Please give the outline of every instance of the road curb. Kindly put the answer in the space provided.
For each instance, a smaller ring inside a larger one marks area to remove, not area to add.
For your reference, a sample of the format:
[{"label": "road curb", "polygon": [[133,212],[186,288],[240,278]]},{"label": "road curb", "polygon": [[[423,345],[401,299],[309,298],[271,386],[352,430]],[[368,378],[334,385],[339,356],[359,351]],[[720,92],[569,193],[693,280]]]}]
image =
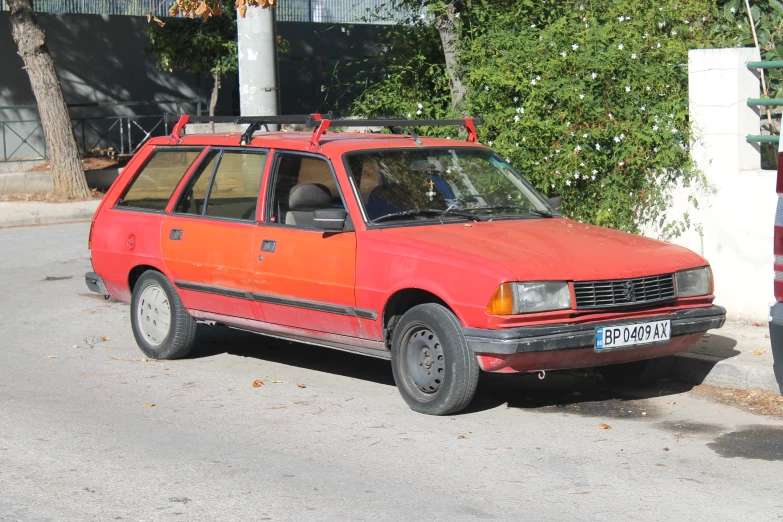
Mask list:
[{"label": "road curb", "polygon": [[84,201],[61,203],[31,202],[0,202],[0,228],[62,223],[91,220],[101,200]]},{"label": "road curb", "polygon": [[752,390],[762,390],[777,393],[782,393],[782,386],[776,379],[771,365],[751,363],[707,355],[686,352],[675,356],[674,362],[671,370],[671,377],[675,380],[691,384],[706,384],[721,387]]}]

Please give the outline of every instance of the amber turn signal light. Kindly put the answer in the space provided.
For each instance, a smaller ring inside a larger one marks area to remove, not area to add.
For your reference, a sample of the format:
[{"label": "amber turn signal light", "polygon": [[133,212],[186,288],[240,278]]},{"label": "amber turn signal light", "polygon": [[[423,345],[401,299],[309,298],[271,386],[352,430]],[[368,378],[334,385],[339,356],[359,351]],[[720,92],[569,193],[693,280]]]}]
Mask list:
[{"label": "amber turn signal light", "polygon": [[514,290],[511,284],[507,283],[503,283],[494,292],[486,308],[486,312],[491,315],[512,315],[514,312],[514,301],[513,292]]}]

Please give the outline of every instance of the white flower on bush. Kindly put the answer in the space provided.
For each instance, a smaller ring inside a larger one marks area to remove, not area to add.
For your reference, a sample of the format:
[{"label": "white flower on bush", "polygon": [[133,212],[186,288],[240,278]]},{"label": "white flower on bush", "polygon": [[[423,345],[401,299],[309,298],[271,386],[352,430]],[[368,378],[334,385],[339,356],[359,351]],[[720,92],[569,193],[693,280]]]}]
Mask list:
[{"label": "white flower on bush", "polygon": [[575,43],[571,45],[572,49],[572,50],[576,51],[579,47],[579,45]]},{"label": "white flower on bush", "polygon": [[652,150],[656,153],[658,152],[658,148],[656,147]]},{"label": "white flower on bush", "polygon": [[521,121],[520,120],[519,116],[517,115],[514,116],[514,121],[517,122]]},{"label": "white flower on bush", "polygon": [[736,13],[736,9],[737,8],[733,7],[730,9],[731,13]]},{"label": "white flower on bush", "polygon": [[514,97],[513,100],[515,104],[518,100],[518,97]]},{"label": "white flower on bush", "polygon": [[610,120],[613,120],[614,118],[612,113],[609,113],[608,116]]},{"label": "white flower on bush", "polygon": [[584,99],[585,95],[583,94],[579,94],[579,98],[582,99]]},{"label": "white flower on bush", "polygon": [[671,133],[673,134],[675,134],[679,131],[675,128],[672,128]]},{"label": "white flower on bush", "polygon": [[676,36],[678,34],[676,30],[673,30],[671,33],[672,36]]},{"label": "white flower on bush", "polygon": [[666,24],[666,22],[665,21],[658,23],[659,27],[659,28],[663,28]]},{"label": "white flower on bush", "polygon": [[641,109],[642,111],[646,111],[646,106],[642,106]]},{"label": "white flower on bush", "polygon": [[555,184],[553,182],[551,185],[552,188],[555,188]]},{"label": "white flower on bush", "polygon": [[619,166],[621,167],[624,166],[625,162],[624,164],[624,161],[620,161],[618,165]]},{"label": "white flower on bush", "polygon": [[651,90],[651,86],[647,85],[649,86],[646,86],[646,90],[649,91]]},{"label": "white flower on bush", "polygon": [[578,144],[573,151],[577,152],[581,151],[581,148]]},{"label": "white flower on bush", "polygon": [[624,48],[624,46],[622,43],[618,45],[618,49],[621,50],[625,49]]},{"label": "white flower on bush", "polygon": [[624,133],[621,133],[619,137],[620,137],[620,138],[622,141],[625,137]]},{"label": "white flower on bush", "polygon": [[615,136],[614,139],[615,142],[618,143],[622,140],[621,139],[619,136]]},{"label": "white flower on bush", "polygon": [[596,79],[597,77],[597,73],[593,72],[592,71],[591,76],[592,79]]},{"label": "white flower on bush", "polygon": [[489,91],[490,89],[491,88],[487,85],[485,85],[485,91]]},{"label": "white flower on bush", "polygon": [[560,53],[561,56],[565,58],[567,55],[568,54],[564,51]]},{"label": "white flower on bush", "polygon": [[661,44],[662,43],[658,42],[656,47],[659,48],[661,48]]},{"label": "white flower on bush", "polygon": [[421,115],[422,113],[421,109],[417,110],[416,113],[417,115]]},{"label": "white flower on bush", "polygon": [[581,137],[586,138],[588,137],[588,134],[586,133]]},{"label": "white flower on bush", "polygon": [[630,86],[626,86],[625,89],[626,92],[630,92],[631,91],[631,87]]},{"label": "white flower on bush", "polygon": [[595,146],[596,150],[600,151],[601,149],[601,145],[598,143],[596,143]]},{"label": "white flower on bush", "polygon": [[423,109],[423,104],[421,103],[417,103],[418,110],[419,109]]},{"label": "white flower on bush", "polygon": [[635,59],[637,58],[637,54],[635,53],[634,52],[631,56],[631,59]]},{"label": "white flower on bush", "polygon": [[529,27],[534,28],[536,27],[536,24],[530,24],[532,25]]},{"label": "white flower on bush", "polygon": [[492,147],[493,143],[493,141],[489,140],[491,141],[486,142],[488,143],[488,146]]},{"label": "white flower on bush", "polygon": [[575,136],[575,134],[572,130],[572,132],[570,132],[570,136],[573,137]]},{"label": "white flower on bush", "polygon": [[519,107],[515,109],[517,113],[522,114],[524,114],[525,110],[524,107]]},{"label": "white flower on bush", "polygon": [[658,125],[654,125],[652,128],[653,131],[657,132],[659,129]]},{"label": "white flower on bush", "polygon": [[621,16],[618,18],[619,22],[623,22],[625,19],[625,17],[623,16]]},{"label": "white flower on bush", "polygon": [[532,79],[530,83],[532,85],[536,85],[536,80],[534,79]]},{"label": "white flower on bush", "polygon": [[569,179],[567,180],[566,181],[566,185],[569,186],[571,185],[571,180]]},{"label": "white flower on bush", "polygon": [[576,179],[580,179],[580,174],[577,170],[574,175],[575,180]]}]

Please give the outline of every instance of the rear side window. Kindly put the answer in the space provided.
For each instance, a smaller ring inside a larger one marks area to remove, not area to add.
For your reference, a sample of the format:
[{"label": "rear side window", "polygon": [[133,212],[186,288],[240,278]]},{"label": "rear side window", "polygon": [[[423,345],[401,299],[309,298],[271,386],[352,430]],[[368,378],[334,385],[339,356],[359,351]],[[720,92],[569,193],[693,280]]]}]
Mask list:
[{"label": "rear side window", "polygon": [[207,157],[190,180],[176,207],[174,212],[197,215],[244,220],[255,220],[260,184],[267,156],[266,151],[247,152],[227,150],[220,152],[216,152]]},{"label": "rear side window", "polygon": [[161,211],[165,209],[177,185],[193,163],[201,153],[201,150],[177,150],[167,149],[156,151],[130,184],[124,196],[117,202],[117,206],[140,209]]}]

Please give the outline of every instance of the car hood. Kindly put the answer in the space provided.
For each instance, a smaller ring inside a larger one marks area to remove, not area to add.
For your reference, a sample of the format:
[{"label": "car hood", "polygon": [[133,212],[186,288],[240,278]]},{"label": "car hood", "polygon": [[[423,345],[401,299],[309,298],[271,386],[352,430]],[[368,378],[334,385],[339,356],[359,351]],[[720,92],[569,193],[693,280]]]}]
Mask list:
[{"label": "car hood", "polygon": [[[506,267],[520,280],[593,280],[630,278],[668,273],[683,269],[707,265],[706,261],[700,256],[685,248],[640,236],[600,227],[578,223],[564,218],[543,218],[399,227],[386,228],[382,232],[390,239],[395,237],[409,246],[412,242],[425,243],[445,255],[472,256],[478,264],[483,260]],[[432,257],[433,249],[425,248],[429,253],[428,257]]]}]

